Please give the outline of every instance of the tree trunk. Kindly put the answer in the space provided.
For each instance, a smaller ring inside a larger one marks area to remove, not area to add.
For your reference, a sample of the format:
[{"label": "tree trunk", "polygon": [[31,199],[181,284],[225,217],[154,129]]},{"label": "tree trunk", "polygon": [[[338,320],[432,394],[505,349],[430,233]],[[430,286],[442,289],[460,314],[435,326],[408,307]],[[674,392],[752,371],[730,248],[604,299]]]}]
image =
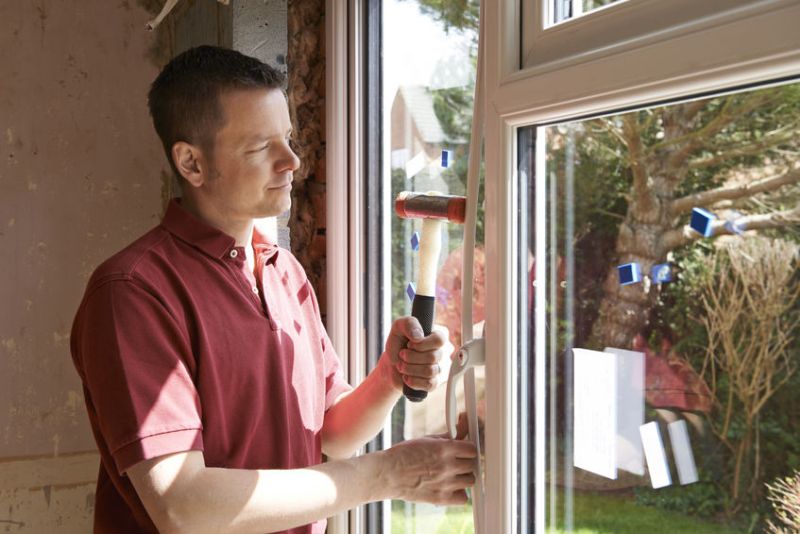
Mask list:
[{"label": "tree trunk", "polygon": [[[651,153],[642,143],[641,125],[634,114],[625,115],[624,124],[620,134],[626,144],[633,181],[626,217],[620,227],[616,244],[617,262],[610,266],[604,282],[603,295],[598,316],[593,325],[589,344],[594,348],[612,347],[629,348],[635,336],[645,329],[658,294],[655,285],[646,282],[620,286],[617,266],[633,262],[640,264],[643,279],[649,276],[652,266],[664,262],[669,251],[662,237],[675,228],[678,221],[671,211],[671,202],[675,198],[677,188],[687,174],[685,162],[689,154],[687,147],[680,144],[672,145],[667,151]],[[694,109],[685,105],[674,107],[662,112],[665,141],[681,138],[694,127]]]},{"label": "tree trunk", "polygon": [[[597,318],[593,327],[592,345],[598,348],[609,347],[628,348],[636,334],[640,333],[646,324],[653,301],[651,294],[645,291],[645,284],[640,283],[623,286],[619,284],[617,267],[612,265],[606,276],[603,289],[604,295]],[[654,228],[642,227],[632,230],[630,224],[626,224],[623,231],[630,236],[632,242],[628,244],[618,244],[619,265],[635,262],[641,266],[643,275],[657,262],[656,254],[641,244],[649,241],[644,237],[633,237],[653,233]]]},{"label": "tree trunk", "polygon": [[608,347],[629,348],[634,337],[645,329],[658,292],[656,285],[645,281],[624,286],[620,285],[617,266],[634,262],[640,265],[643,277],[649,278],[651,267],[665,261],[667,252],[662,242],[662,236],[673,228],[673,218],[667,213],[669,200],[673,197],[672,180],[662,176],[648,178],[649,188],[631,200],[626,218],[620,227],[616,245],[617,263],[610,266],[604,282],[603,290],[604,296],[601,303],[598,317],[593,326],[590,345],[599,348]]}]

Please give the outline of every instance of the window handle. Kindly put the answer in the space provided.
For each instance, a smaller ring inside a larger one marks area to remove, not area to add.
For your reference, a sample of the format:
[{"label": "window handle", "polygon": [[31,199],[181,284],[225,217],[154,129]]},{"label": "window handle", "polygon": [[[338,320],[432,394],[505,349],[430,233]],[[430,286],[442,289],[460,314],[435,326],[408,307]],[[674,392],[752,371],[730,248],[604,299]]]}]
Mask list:
[{"label": "window handle", "polygon": [[469,341],[462,346],[454,356],[448,378],[446,394],[446,417],[448,430],[451,438],[456,438],[456,427],[458,418],[457,409],[457,405],[455,393],[458,382],[469,368],[485,365],[485,345],[484,338],[478,338]]}]

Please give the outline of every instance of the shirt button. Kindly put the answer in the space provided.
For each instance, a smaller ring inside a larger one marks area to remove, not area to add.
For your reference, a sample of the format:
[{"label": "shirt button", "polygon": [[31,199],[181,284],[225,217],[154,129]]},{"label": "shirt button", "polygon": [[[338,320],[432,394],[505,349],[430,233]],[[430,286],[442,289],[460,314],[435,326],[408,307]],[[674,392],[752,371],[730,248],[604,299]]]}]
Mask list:
[{"label": "shirt button", "polygon": [[252,290],[254,294],[258,294],[258,292],[259,292],[257,287],[253,285]]},{"label": "shirt button", "polygon": [[230,252],[230,256],[231,258],[235,258],[238,256],[238,252],[236,249],[232,249]]}]

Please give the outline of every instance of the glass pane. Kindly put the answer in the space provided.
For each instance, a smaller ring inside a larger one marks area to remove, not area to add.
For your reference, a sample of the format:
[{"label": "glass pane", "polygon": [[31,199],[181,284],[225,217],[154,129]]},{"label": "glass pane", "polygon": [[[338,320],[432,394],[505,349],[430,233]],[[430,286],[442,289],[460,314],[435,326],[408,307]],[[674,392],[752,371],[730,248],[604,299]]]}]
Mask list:
[{"label": "glass pane", "polygon": [[[798,271],[800,224],[800,85],[785,85],[520,131],[520,174],[528,188],[529,286],[545,306],[524,312],[524,325],[542,321],[531,333],[522,362],[522,391],[533,391],[522,412],[545,414],[523,418],[521,452],[543,460],[537,473],[534,461],[521,474],[523,531],[554,532],[764,532],[771,523],[796,533],[799,518],[784,526],[770,497],[795,509],[800,497],[800,372],[800,275]],[[785,477],[796,477],[790,489],[772,489]],[[535,390],[534,377],[544,369],[544,389]],[[537,427],[546,438],[541,444],[533,441]]]},{"label": "glass pane", "polygon": [[[437,192],[452,195],[465,195],[477,48],[478,1],[472,0],[455,4],[431,0],[383,0],[382,55],[385,180],[391,181],[391,200],[402,191]],[[436,291],[435,328],[447,328],[451,346],[442,365],[442,384],[421,403],[401,401],[392,414],[392,443],[416,437],[446,432],[445,395],[450,352],[461,343],[460,325],[461,273],[463,226],[450,223],[443,232]],[[411,314],[409,285],[417,282],[418,257],[413,242],[421,231],[421,220],[399,219],[390,204],[386,209],[390,214],[391,256],[386,258],[391,274],[391,298],[382,305],[389,308],[393,318]],[[398,502],[392,502],[391,531],[399,533],[472,533],[472,511],[470,506],[446,507]],[[474,331],[480,335],[484,319],[483,217],[479,213],[478,246],[475,255]],[[483,407],[483,370],[478,370],[477,388],[481,396],[478,406]],[[463,389],[458,387],[458,401],[464,411]]]},{"label": "glass pane", "polygon": [[551,0],[552,18],[552,24],[554,24],[586,15],[593,11],[609,5],[626,1],[627,0]]}]

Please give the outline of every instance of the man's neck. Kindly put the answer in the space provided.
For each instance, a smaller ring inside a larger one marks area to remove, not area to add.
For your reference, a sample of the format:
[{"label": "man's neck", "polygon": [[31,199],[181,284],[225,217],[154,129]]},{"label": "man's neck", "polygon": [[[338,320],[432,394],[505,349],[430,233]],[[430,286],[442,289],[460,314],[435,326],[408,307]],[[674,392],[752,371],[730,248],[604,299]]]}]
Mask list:
[{"label": "man's neck", "polygon": [[233,218],[228,215],[214,206],[189,196],[184,196],[181,200],[181,206],[199,219],[229,235],[235,239],[236,246],[243,246],[252,256],[252,241],[254,225],[254,219],[243,219]]}]

